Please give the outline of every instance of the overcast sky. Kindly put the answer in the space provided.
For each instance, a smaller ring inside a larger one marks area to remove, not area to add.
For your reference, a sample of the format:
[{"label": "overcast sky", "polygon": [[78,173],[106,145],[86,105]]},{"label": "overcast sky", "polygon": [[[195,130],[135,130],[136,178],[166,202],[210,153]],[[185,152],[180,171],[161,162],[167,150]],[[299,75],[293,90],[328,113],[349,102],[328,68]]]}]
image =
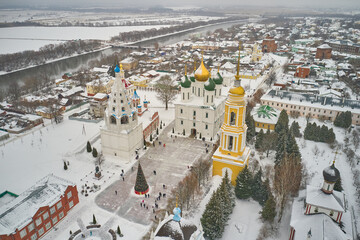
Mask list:
[{"label": "overcast sky", "polygon": [[174,7],[187,6],[198,6],[202,7],[207,6],[228,6],[232,5],[243,6],[245,5],[250,6],[268,6],[291,7],[295,6],[304,7],[312,7],[317,8],[321,7],[328,8],[360,8],[360,0],[250,0],[207,0],[155,0],[133,0],[129,1],[121,0],[9,0],[0,0],[0,7],[6,7],[12,5],[20,6],[47,7],[52,6],[75,7],[108,7],[113,6],[117,8],[122,7],[129,7],[140,6],[147,7],[157,5]]}]

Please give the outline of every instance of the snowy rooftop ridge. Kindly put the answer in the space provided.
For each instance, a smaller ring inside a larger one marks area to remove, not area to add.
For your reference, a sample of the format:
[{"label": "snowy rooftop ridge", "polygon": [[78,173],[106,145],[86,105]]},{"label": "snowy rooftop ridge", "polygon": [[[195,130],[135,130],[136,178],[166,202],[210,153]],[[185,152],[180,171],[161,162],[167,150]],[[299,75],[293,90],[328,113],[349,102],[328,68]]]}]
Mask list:
[{"label": "snowy rooftop ridge", "polygon": [[351,100],[342,98],[335,98],[317,95],[311,94],[300,93],[296,93],[285,91],[271,90],[261,97],[261,101],[273,101],[275,100],[282,103],[294,104],[298,104],[302,106],[305,106],[321,108],[329,110],[336,110],[344,112],[346,111],[350,111],[354,113],[360,114],[360,101],[356,100]]},{"label": "snowy rooftop ridge", "polygon": [[40,180],[33,186],[22,193],[16,198],[12,201],[6,204],[0,208],[0,232],[6,234],[14,233],[16,229],[20,229],[30,222],[34,214],[38,211],[40,207],[51,206],[57,202],[64,193],[68,186],[75,186],[75,184],[69,181],[53,175],[54,174],[49,174]]}]

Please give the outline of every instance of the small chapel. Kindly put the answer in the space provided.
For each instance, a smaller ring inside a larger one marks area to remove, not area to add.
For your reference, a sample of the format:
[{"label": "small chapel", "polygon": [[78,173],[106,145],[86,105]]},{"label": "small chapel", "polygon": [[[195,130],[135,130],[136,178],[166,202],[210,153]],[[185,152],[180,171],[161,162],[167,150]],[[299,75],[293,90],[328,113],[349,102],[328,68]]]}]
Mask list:
[{"label": "small chapel", "polygon": [[225,104],[225,108],[224,121],[221,127],[220,144],[218,148],[213,155],[212,159],[213,161],[213,176],[217,175],[224,176],[226,171],[227,171],[233,185],[236,185],[236,179],[240,171],[242,171],[248,163],[250,154],[251,153],[250,148],[246,146],[246,138],[247,126],[245,122],[246,110],[245,91],[241,85],[239,72],[240,64],[240,49],[237,66],[237,73],[235,76],[234,86],[229,91]]},{"label": "small chapel", "polygon": [[181,101],[175,103],[175,131],[176,133],[199,138],[206,140],[211,140],[215,138],[222,123],[224,112],[225,97],[221,95],[223,79],[218,70],[216,76],[212,76],[205,66],[202,57],[200,66],[196,69],[196,66],[192,75],[188,76],[185,64],[185,75],[181,81]]},{"label": "small chapel", "polygon": [[300,239],[316,240],[319,239],[327,239],[348,240],[353,239],[352,232],[352,220],[345,194],[343,192],[334,190],[335,183],[340,179],[340,172],[335,166],[335,160],[332,165],[327,167],[323,171],[323,176],[324,180],[321,188],[309,185],[307,185],[306,190],[300,191],[298,197],[294,199],[291,216],[289,240]]},{"label": "small chapel", "polygon": [[[125,79],[124,74],[124,70],[120,64],[120,68],[116,65],[115,72],[115,79],[105,112],[105,125],[101,130],[101,142],[103,154],[110,156],[118,157],[122,159],[129,159],[136,156],[136,151],[143,146],[143,132],[142,123],[138,123],[138,113],[136,109],[137,99],[130,96],[127,87],[128,83]],[[131,92],[136,95],[136,91]]]}]

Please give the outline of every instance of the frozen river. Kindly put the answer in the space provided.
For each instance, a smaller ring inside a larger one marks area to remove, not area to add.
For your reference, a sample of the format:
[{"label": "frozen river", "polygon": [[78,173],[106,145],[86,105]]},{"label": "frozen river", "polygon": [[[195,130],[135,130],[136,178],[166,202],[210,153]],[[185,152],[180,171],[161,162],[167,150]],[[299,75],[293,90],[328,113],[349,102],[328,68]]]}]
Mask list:
[{"label": "frozen river", "polygon": [[147,26],[125,26],[103,27],[37,27],[33,26],[27,27],[20,27],[0,28],[0,54],[5,54],[25,51],[28,50],[37,50],[41,47],[48,44],[56,44],[64,41],[81,39],[84,40],[90,39],[105,40],[110,40],[110,38],[117,35],[122,32],[141,31],[148,29],[154,28],[158,29],[162,27],[167,27],[170,25],[151,25]]}]

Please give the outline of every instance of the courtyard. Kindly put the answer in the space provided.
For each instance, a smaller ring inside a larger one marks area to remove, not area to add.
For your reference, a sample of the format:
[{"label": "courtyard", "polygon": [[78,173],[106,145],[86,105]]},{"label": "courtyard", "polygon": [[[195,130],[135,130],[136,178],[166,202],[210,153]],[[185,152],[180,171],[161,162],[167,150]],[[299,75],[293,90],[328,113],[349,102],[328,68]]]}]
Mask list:
[{"label": "courtyard", "polygon": [[95,197],[95,203],[100,207],[110,212],[116,212],[119,216],[124,218],[129,221],[145,225],[149,224],[154,220],[157,213],[160,209],[164,209],[166,205],[166,197],[162,197],[157,203],[159,208],[155,208],[155,201],[160,192],[169,196],[172,190],[187,174],[191,165],[196,161],[206,155],[206,148],[204,142],[196,139],[180,137],[171,137],[170,133],[175,122],[171,122],[163,131],[155,142],[155,148],[152,144],[144,155],[137,160],[141,163],[143,171],[150,189],[148,193],[150,197],[146,199],[144,195],[140,196],[134,193],[134,188],[137,172],[138,162],[135,162],[132,168],[124,174],[124,181],[121,176],[119,171],[118,179],[100,193]]}]

